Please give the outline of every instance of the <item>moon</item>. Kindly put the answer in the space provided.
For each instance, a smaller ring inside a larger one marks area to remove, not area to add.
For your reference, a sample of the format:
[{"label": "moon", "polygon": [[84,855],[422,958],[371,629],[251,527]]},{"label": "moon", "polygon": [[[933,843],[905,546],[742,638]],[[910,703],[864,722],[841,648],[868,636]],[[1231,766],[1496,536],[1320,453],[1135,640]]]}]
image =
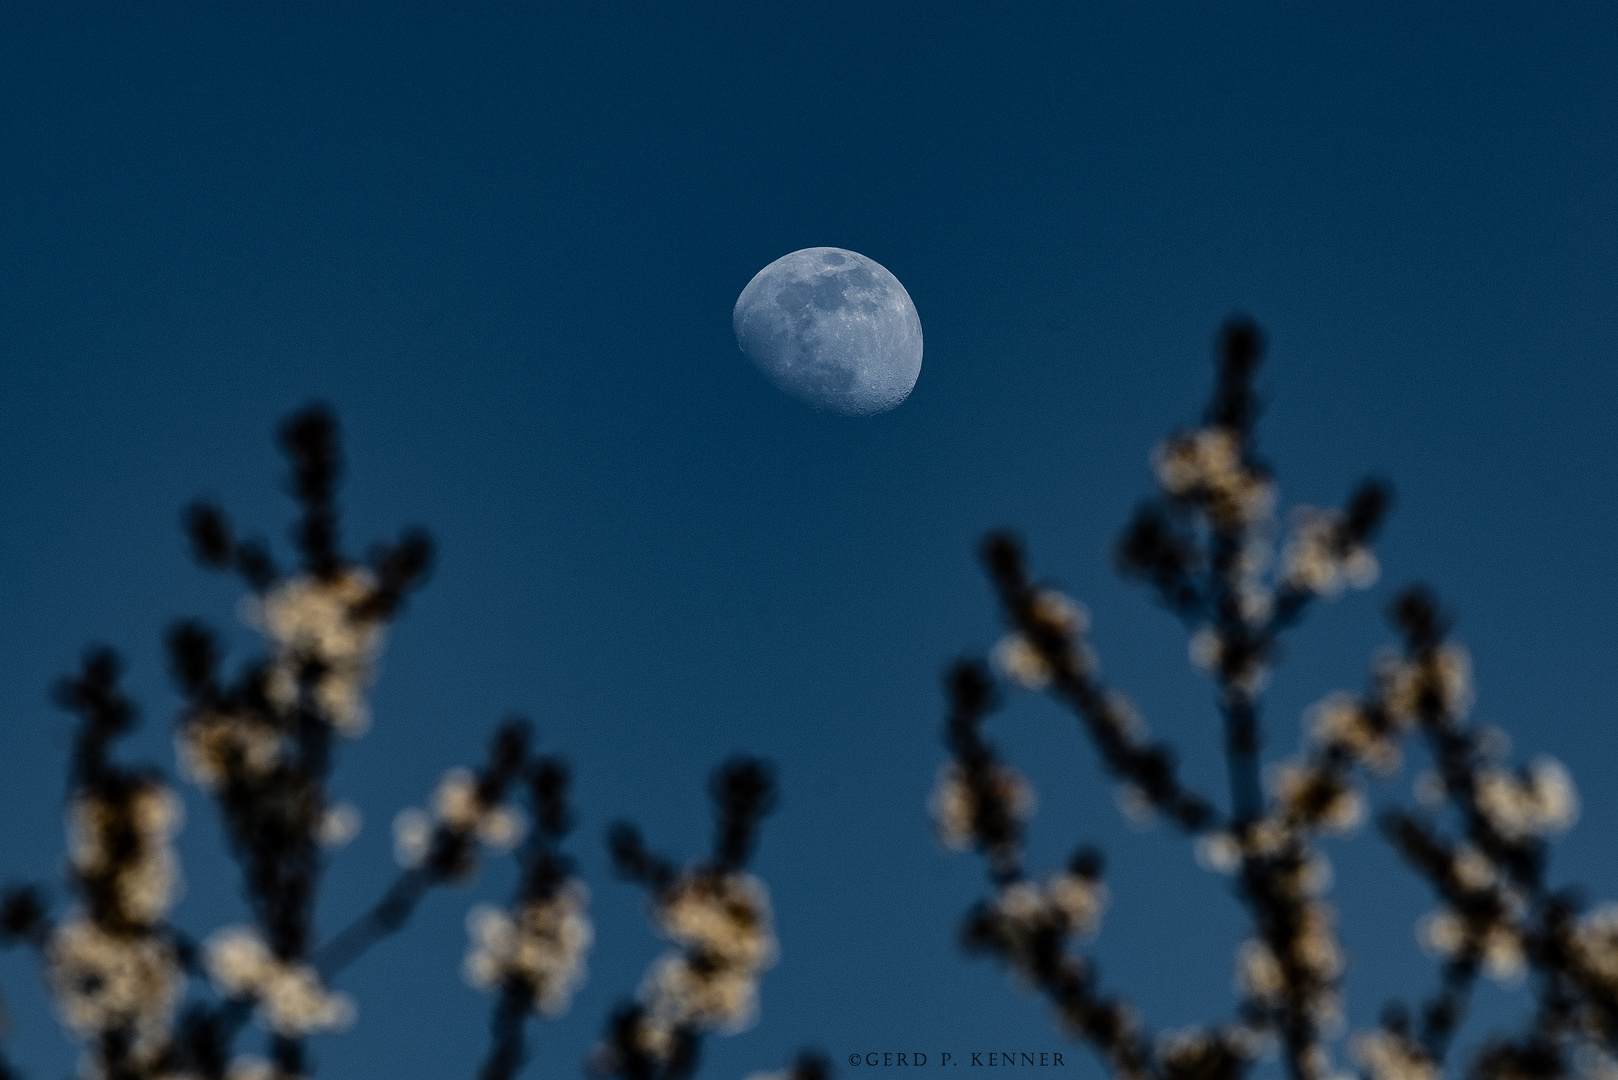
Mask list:
[{"label": "moon", "polygon": [[909,294],[891,272],[866,256],[833,246],[797,250],[772,262],[754,276],[736,301],[732,320],[740,349],[782,390],[814,406],[849,415],[872,415],[890,410],[905,400],[916,383],[922,363],[923,341],[919,317]]}]

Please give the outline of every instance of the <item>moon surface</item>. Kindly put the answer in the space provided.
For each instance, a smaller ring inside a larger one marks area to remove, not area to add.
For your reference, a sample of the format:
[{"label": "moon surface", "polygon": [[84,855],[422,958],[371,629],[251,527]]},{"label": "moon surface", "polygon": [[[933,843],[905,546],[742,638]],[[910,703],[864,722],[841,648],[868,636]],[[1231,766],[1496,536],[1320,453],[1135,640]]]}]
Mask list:
[{"label": "moon surface", "polygon": [[920,373],[923,348],[922,329],[914,304],[901,283],[883,266],[856,252],[833,247],[814,247],[796,251],[771,262],[750,281],[735,303],[733,321],[739,347],[779,388],[817,407],[851,415],[874,415],[894,408],[908,397]]}]

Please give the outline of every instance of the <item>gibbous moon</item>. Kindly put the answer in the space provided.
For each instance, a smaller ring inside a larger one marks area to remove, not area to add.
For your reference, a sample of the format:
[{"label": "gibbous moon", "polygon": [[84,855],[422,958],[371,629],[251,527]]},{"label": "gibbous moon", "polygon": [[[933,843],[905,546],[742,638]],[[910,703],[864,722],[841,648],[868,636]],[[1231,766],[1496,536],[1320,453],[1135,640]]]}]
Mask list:
[{"label": "gibbous moon", "polygon": [[921,369],[923,345],[920,321],[913,302],[901,283],[885,267],[858,253],[832,246],[802,249],[775,260],[758,273],[740,294],[732,317],[739,347],[779,388],[815,406],[850,415],[871,415],[893,409],[910,394]]}]

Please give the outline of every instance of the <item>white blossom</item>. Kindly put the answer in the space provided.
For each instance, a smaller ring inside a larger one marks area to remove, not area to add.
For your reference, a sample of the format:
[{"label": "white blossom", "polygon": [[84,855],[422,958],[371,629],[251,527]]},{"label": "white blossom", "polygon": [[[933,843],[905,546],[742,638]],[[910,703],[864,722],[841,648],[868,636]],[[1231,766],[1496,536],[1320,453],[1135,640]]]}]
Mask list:
[{"label": "white blossom", "polygon": [[1121,782],[1114,787],[1114,802],[1120,812],[1132,826],[1138,829],[1147,829],[1156,822],[1157,809],[1146,792],[1132,782]]},{"label": "white blossom", "polygon": [[205,960],[208,974],[220,991],[229,997],[254,999],[262,1018],[278,1034],[297,1037],[318,1031],[342,1029],[352,1022],[354,1009],[347,996],[330,992],[321,984],[318,974],[307,964],[284,961],[273,955],[255,929],[234,926],[217,932],[207,942]]},{"label": "white blossom", "polygon": [[1259,999],[1268,999],[1279,995],[1284,988],[1284,976],[1281,965],[1268,945],[1257,939],[1251,939],[1243,943],[1238,952],[1236,981],[1237,989],[1245,995]]},{"label": "white blossom", "polygon": [[754,973],[736,968],[699,969],[683,954],[669,953],[654,962],[640,990],[640,998],[646,1006],[648,1019],[653,1027],[671,1031],[680,1027],[691,1027],[734,1034],[747,1029],[755,1022],[757,1013],[758,979]]},{"label": "white blossom", "polygon": [[476,776],[464,768],[452,768],[444,774],[433,796],[433,812],[437,821],[454,832],[475,835],[480,842],[496,850],[509,850],[521,841],[526,831],[526,823],[516,810],[503,804],[485,802],[479,795]]},{"label": "white blossom", "polygon": [[1219,525],[1227,528],[1260,522],[1274,510],[1274,487],[1268,480],[1247,467],[1237,433],[1228,428],[1216,426],[1172,437],[1155,450],[1154,461],[1156,475],[1164,491],[1175,498],[1196,498],[1206,502],[1210,514]]},{"label": "white blossom", "polygon": [[1462,887],[1470,891],[1479,892],[1487,889],[1496,883],[1497,875],[1494,865],[1482,852],[1468,844],[1462,844],[1457,848],[1451,861],[1451,872]]},{"label": "white blossom", "polygon": [[1326,769],[1286,764],[1274,768],[1272,783],[1279,809],[1290,821],[1328,833],[1342,834],[1354,831],[1364,819],[1365,807],[1363,796],[1345,780]]},{"label": "white blossom", "polygon": [[[68,815],[69,853],[74,872],[82,879],[106,879],[121,917],[136,926],[151,926],[160,921],[178,897],[181,885],[179,865],[170,841],[183,822],[183,805],[171,791],[156,782],[142,782],[125,802],[113,803],[92,795],[80,795],[71,802]],[[135,844],[125,850],[112,835],[126,828],[133,829]]]},{"label": "white blossom", "polygon": [[177,755],[182,770],[191,781],[208,791],[216,791],[233,776],[251,783],[263,780],[281,763],[283,752],[282,735],[263,720],[249,713],[204,712],[191,717],[182,724],[176,736]]},{"label": "white blossom", "polygon": [[428,814],[417,808],[406,808],[396,815],[393,827],[395,856],[400,865],[408,869],[416,868],[424,862],[430,850],[433,833],[433,820]]},{"label": "white blossom", "polygon": [[1228,832],[1218,831],[1206,833],[1199,837],[1195,845],[1195,856],[1198,862],[1203,868],[1222,873],[1232,873],[1240,866],[1242,855],[1242,847],[1235,837]]},{"label": "white blossom", "polygon": [[361,815],[356,807],[346,804],[341,804],[328,807],[321,817],[317,838],[322,846],[329,848],[342,847],[354,839],[360,831],[362,823]]},{"label": "white blossom", "polygon": [[183,989],[183,977],[172,947],[166,940],[148,933],[125,935],[111,933],[81,916],[56,927],[48,940],[45,955],[48,982],[65,1024],[83,1036],[116,1029],[131,1029],[142,1049],[153,1048],[163,1037]]},{"label": "white blossom", "polygon": [[694,873],[681,876],[659,899],[654,916],[661,930],[673,941],[710,959],[758,972],[774,963],[776,946],[767,889],[757,877],[739,872]]},{"label": "white blossom", "polygon": [[1068,925],[1079,933],[1088,934],[1097,931],[1107,904],[1107,892],[1105,884],[1096,879],[1062,871],[1045,882],[1044,891],[1047,902],[1064,917]]},{"label": "white blossom", "polygon": [[1039,691],[1049,685],[1053,672],[1043,656],[1022,634],[1007,634],[997,644],[992,655],[995,667],[1002,675],[1025,689]]},{"label": "white blossom", "polygon": [[247,605],[248,620],[265,634],[272,644],[272,663],[266,689],[273,703],[285,711],[297,706],[304,671],[311,668],[316,672],[312,693],[316,703],[333,726],[345,735],[360,735],[369,722],[364,695],[371,682],[373,665],[385,634],[381,621],[360,615],[361,605],[375,594],[376,585],[370,572],[360,568],[349,568],[330,578],[306,574],[288,580],[261,599]]},{"label": "white blossom", "polygon": [[1526,960],[1523,942],[1516,930],[1503,921],[1492,921],[1482,927],[1470,926],[1456,913],[1446,908],[1442,908],[1425,916],[1418,925],[1418,940],[1425,950],[1438,957],[1452,958],[1468,948],[1474,948],[1482,959],[1486,973],[1497,982],[1511,984],[1523,976]]},{"label": "white blossom", "polygon": [[[960,765],[952,760],[941,767],[930,801],[930,809],[940,841],[951,850],[969,850],[976,839],[974,824],[978,812],[977,801]],[[1016,770],[1004,765],[993,765],[990,782],[1014,821],[1026,821],[1035,813],[1036,799],[1032,787]]]},{"label": "white blossom", "polygon": [[1342,973],[1345,961],[1334,932],[1334,919],[1329,905],[1316,902],[1304,905],[1300,928],[1292,944],[1294,958],[1315,978],[1324,981],[1334,980]]},{"label": "white blossom", "polygon": [[402,866],[413,868],[421,865],[430,852],[435,831],[442,829],[462,837],[471,838],[497,851],[509,850],[522,841],[528,825],[520,812],[499,802],[486,802],[480,792],[476,776],[468,769],[457,767],[445,771],[433,794],[431,815],[417,808],[406,808],[396,816],[394,824],[395,856]]},{"label": "white blossom", "polygon": [[[1338,1005],[1330,986],[1342,973],[1346,961],[1335,936],[1334,917],[1330,906],[1317,901],[1305,901],[1300,906],[1297,930],[1286,946],[1289,961],[1294,970],[1315,987],[1310,1009],[1319,1023],[1335,1019]],[[1237,952],[1236,984],[1239,991],[1250,998],[1273,1001],[1286,990],[1286,968],[1268,942],[1255,938],[1244,943]]]},{"label": "white blossom", "polygon": [[1507,839],[1518,840],[1563,832],[1573,824],[1578,815],[1578,801],[1576,791],[1565,769],[1552,758],[1540,758],[1521,776],[1497,769],[1484,770],[1476,777],[1475,790],[1478,809],[1496,830]]},{"label": "white blossom", "polygon": [[1439,1074],[1433,1062],[1420,1047],[1409,1039],[1386,1031],[1377,1031],[1358,1035],[1352,1040],[1350,1053],[1365,1071],[1369,1080],[1438,1080]]},{"label": "white blossom", "polygon": [[536,1010],[549,1017],[563,1014],[569,1006],[572,994],[585,977],[585,959],[593,939],[593,928],[585,912],[590,895],[582,882],[571,880],[549,898],[521,903],[514,916],[488,906],[476,907],[468,917],[468,930],[473,942],[465,961],[465,977],[474,986],[485,990],[519,978],[531,989]]},{"label": "white blossom", "polygon": [[1470,709],[1473,694],[1470,655],[1461,645],[1447,643],[1435,649],[1430,660],[1423,662],[1408,661],[1395,655],[1385,654],[1378,659],[1377,672],[1385,705],[1390,716],[1402,721],[1418,719],[1424,696],[1431,695],[1444,715],[1456,718],[1463,717]]},{"label": "white blossom", "polygon": [[1354,542],[1345,546],[1342,539],[1343,514],[1312,507],[1298,507],[1294,515],[1293,533],[1283,554],[1283,581],[1296,590],[1330,597],[1339,594],[1346,587],[1365,589],[1375,583],[1379,568],[1374,554],[1362,543]]},{"label": "white blossom", "polygon": [[[1072,648],[1074,658],[1083,668],[1091,665],[1088,651],[1081,640],[1089,625],[1088,615],[1084,609],[1062,593],[1048,588],[1035,592],[1031,602],[1031,616],[1033,620],[1056,634]],[[1046,657],[1019,631],[1004,636],[993,650],[993,662],[1003,676],[1028,690],[1040,690],[1048,686],[1055,673]]]},{"label": "white blossom", "polygon": [[1365,706],[1351,694],[1336,693],[1313,705],[1307,713],[1310,735],[1320,747],[1341,749],[1373,771],[1383,776],[1391,775],[1398,770],[1401,758],[1398,738],[1408,721],[1389,718],[1388,726],[1381,728],[1375,725]]},{"label": "white blossom", "polygon": [[1098,929],[1107,901],[1106,886],[1098,880],[1063,871],[1041,882],[1021,881],[1004,886],[997,895],[994,910],[1012,936],[1030,938],[1041,925],[1053,921],[1073,932],[1088,934]]},{"label": "white blossom", "polygon": [[1201,670],[1212,673],[1218,671],[1223,661],[1224,651],[1223,640],[1215,627],[1210,624],[1205,624],[1197,629],[1190,637],[1188,645],[1189,656],[1193,664]]},{"label": "white blossom", "polygon": [[1586,914],[1578,921],[1572,936],[1573,952],[1579,966],[1618,993],[1618,904],[1608,904]]},{"label": "white blossom", "polygon": [[767,890],[757,878],[740,871],[706,870],[686,873],[658,896],[653,915],[662,932],[682,949],[664,955],[650,968],[638,994],[646,1014],[637,1037],[642,1049],[662,1059],[672,1052],[674,1032],[682,1027],[735,1033],[751,1025],[756,1015],[758,984],[764,970],[773,964],[777,954]]}]

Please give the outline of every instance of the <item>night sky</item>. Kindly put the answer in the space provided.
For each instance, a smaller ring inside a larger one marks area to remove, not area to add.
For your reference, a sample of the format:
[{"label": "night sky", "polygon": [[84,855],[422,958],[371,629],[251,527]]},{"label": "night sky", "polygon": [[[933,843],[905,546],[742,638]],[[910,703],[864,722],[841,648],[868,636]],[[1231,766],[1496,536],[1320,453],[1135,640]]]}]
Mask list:
[{"label": "night sky", "polygon": [[[1086,1077],[1098,1068],[1002,970],[956,949],[958,918],[986,890],[980,861],[939,848],[925,810],[942,751],[942,665],[994,646],[1001,625],[974,551],[988,528],[1020,529],[1038,569],[1088,606],[1105,674],[1182,753],[1190,780],[1224,800],[1217,712],[1176,621],[1111,569],[1111,541],[1151,485],[1150,448],[1201,416],[1215,329],[1232,310],[1250,312],[1269,332],[1261,445],[1290,503],[1337,504],[1363,475],[1386,476],[1398,491],[1376,588],[1321,607],[1289,642],[1266,707],[1267,758],[1293,753],[1307,704],[1362,683],[1397,588],[1429,581],[1452,608],[1477,670],[1478,717],[1512,732],[1517,760],[1557,756],[1581,788],[1583,819],[1558,848],[1551,878],[1618,899],[1618,726],[1618,486],[1618,71],[1613,4],[769,4],[371,5],[261,0],[204,5],[8,4],[0,23],[0,879],[60,881],[68,719],[47,692],[92,641],[119,649],[145,722],[123,753],[174,768],[163,630],[184,615],[230,630],[240,660],[256,640],[235,615],[240,587],[191,564],[178,515],[199,494],[281,545],[292,513],[272,432],[286,413],[319,399],[340,415],[348,463],[343,497],[350,550],[420,523],[440,545],[435,574],[388,639],[369,734],[344,747],[335,790],[364,813],[365,830],[333,860],[320,921],[330,931],[378,896],[394,872],[390,824],[515,709],[575,768],[579,855],[598,932],[589,981],[562,1021],[533,1026],[534,1076],[575,1076],[607,1015],[661,950],[636,887],[613,879],[601,839],[610,820],[634,818],[657,849],[692,858],[709,846],[708,769],[738,750],[774,759],[783,791],[755,864],[771,890],[782,949],[752,1031],[706,1042],[704,1077],[743,1077],[813,1043],[830,1052],[1064,1049]],[[1054,868],[1080,840],[1106,849],[1113,905],[1093,949],[1107,987],[1133,1000],[1154,1031],[1228,1018],[1243,908],[1172,831],[1132,829],[1071,716],[1023,694],[989,728],[1039,790],[1031,863]],[[730,311],[740,290],[771,259],[808,246],[844,246],[887,266],[913,297],[925,334],[925,364],[910,400],[875,418],[818,413],[779,392],[737,352]],[[325,1077],[471,1076],[484,1052],[491,999],[461,982],[467,907],[509,896],[510,861],[430,898],[411,925],[342,977],[359,1022],[312,1044]],[[1332,844],[1353,1028],[1372,1024],[1387,996],[1423,997],[1436,977],[1412,930],[1433,900],[1371,829]],[[181,924],[199,937],[245,915],[209,804],[189,785]],[[78,1053],[55,1022],[31,956],[0,954],[11,1055],[36,1078],[66,1075]],[[1529,994],[1489,986],[1467,1038],[1521,1016]],[[1410,803],[1410,770],[1374,791],[1378,803]]]}]

